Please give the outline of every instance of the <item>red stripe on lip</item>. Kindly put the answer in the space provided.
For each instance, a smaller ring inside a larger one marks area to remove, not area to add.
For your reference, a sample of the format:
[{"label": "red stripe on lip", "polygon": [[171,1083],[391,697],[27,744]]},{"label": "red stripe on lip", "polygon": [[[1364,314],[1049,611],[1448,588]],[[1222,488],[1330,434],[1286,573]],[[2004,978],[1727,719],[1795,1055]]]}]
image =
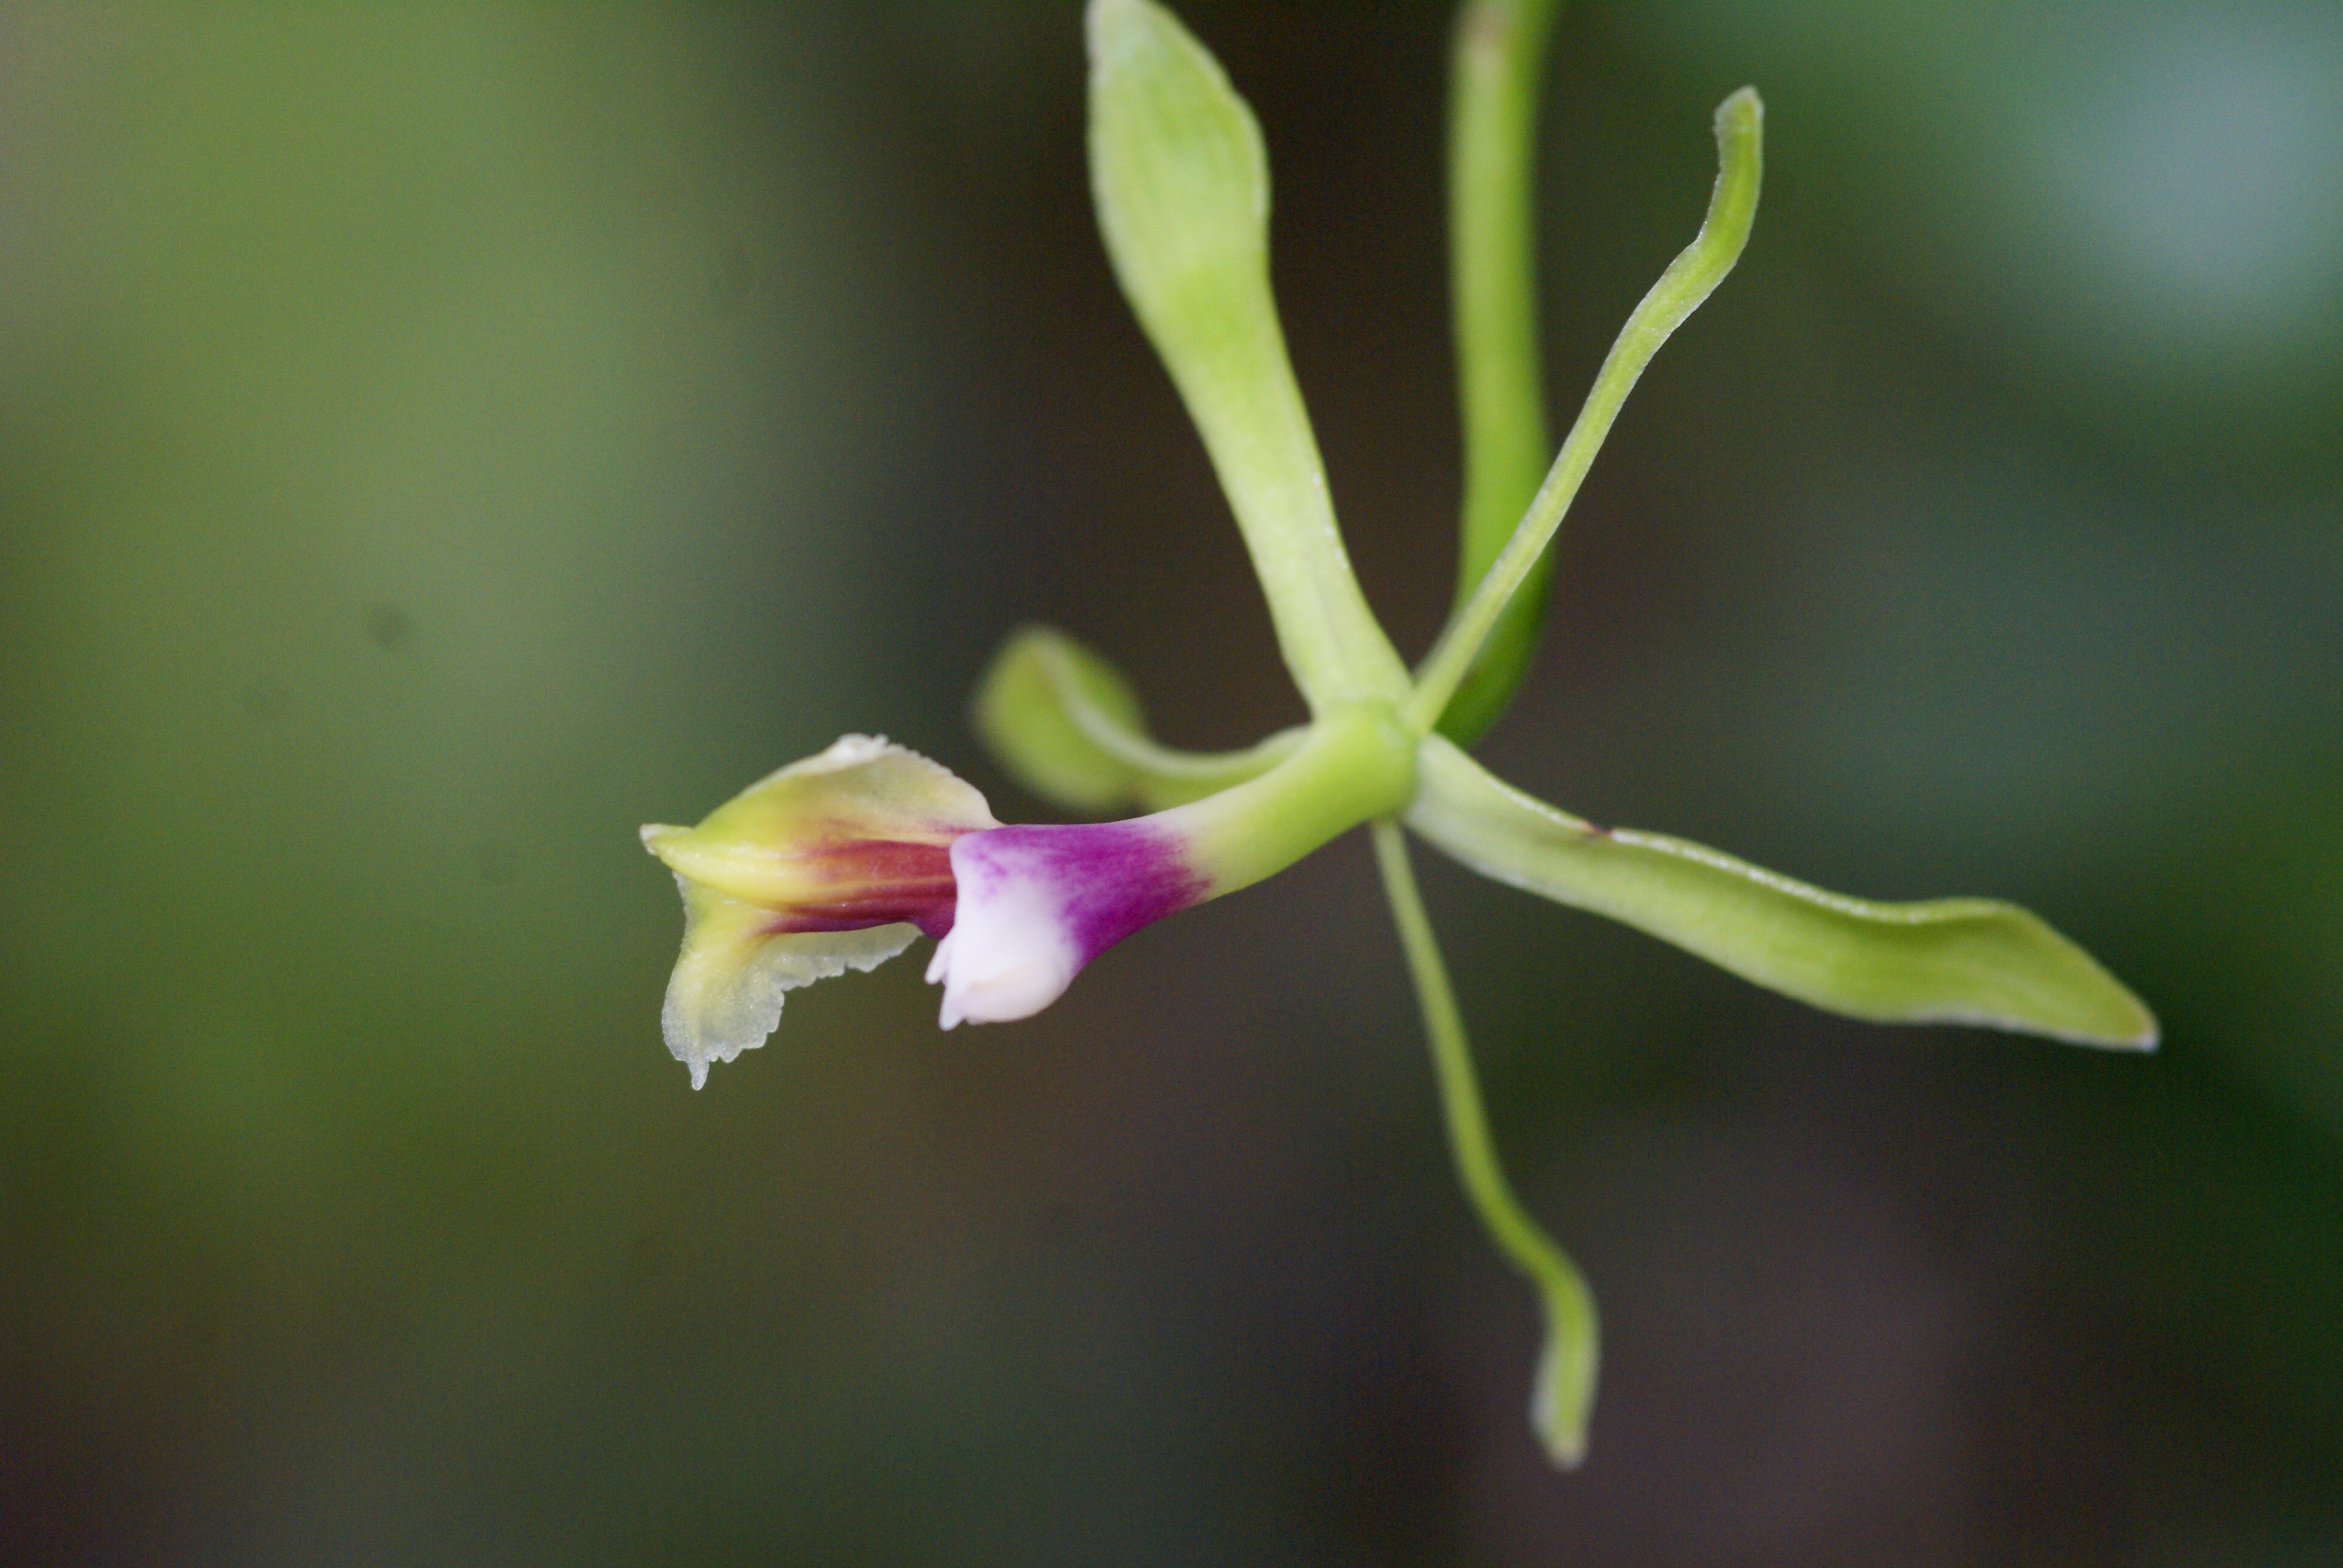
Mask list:
[{"label": "red stripe on lip", "polygon": [[836,896],[796,900],[778,910],[761,930],[772,935],[847,931],[900,922],[913,923],[929,936],[941,938],[952,928],[957,891],[947,845],[882,839],[857,839],[811,849],[798,857],[817,880],[836,889]]}]

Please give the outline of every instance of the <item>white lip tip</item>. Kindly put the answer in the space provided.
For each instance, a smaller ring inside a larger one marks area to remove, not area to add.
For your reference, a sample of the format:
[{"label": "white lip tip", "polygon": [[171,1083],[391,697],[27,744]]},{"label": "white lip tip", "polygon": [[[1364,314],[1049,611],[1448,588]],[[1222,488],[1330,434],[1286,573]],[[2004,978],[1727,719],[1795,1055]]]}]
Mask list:
[{"label": "white lip tip", "polygon": [[1062,995],[1072,977],[1057,965],[1041,960],[1029,960],[984,977],[969,987],[962,1001],[962,1011],[983,1021],[1006,1022],[1032,1017]]},{"label": "white lip tip", "polygon": [[1070,928],[1065,869],[1034,858],[1012,839],[1001,852],[990,849],[995,835],[979,831],[956,839],[950,852],[958,890],[953,927],[937,947],[927,972],[930,983],[940,981],[945,991],[939,1024],[947,1030],[960,1023],[1001,1023],[1022,1020],[1040,1012],[1064,992],[1086,960]]},{"label": "white lip tip", "polygon": [[[1074,977],[1071,967],[1048,958],[1027,959],[982,976],[954,975],[954,963],[940,946],[938,962],[930,966],[930,982],[941,978],[946,991],[940,1012],[940,1026],[948,1030],[961,1023],[1001,1023],[1020,1020],[1038,1014],[1062,995]],[[967,968],[967,957],[959,955],[959,968]]]}]

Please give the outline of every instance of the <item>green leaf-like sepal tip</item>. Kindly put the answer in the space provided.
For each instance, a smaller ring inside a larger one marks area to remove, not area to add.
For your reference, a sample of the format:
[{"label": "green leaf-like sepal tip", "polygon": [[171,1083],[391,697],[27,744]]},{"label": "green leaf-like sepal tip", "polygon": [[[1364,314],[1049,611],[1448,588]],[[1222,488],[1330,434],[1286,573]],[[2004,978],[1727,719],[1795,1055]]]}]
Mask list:
[{"label": "green leaf-like sepal tip", "polygon": [[1283,730],[1246,749],[1217,754],[1177,750],[1156,743],[1147,730],[1136,694],[1122,673],[1102,656],[1064,633],[1029,625],[1012,633],[996,655],[979,687],[973,715],[976,729],[1004,769],[1031,792],[1074,814],[1101,819],[1136,806],[1155,811],[1193,801],[1265,773],[1296,750],[1306,734],[1302,729]]},{"label": "green leaf-like sepal tip", "polygon": [[1139,797],[1139,770],[1093,734],[1144,735],[1144,722],[1138,697],[1120,670],[1076,640],[1045,628],[1029,626],[1016,630],[997,652],[979,686],[972,714],[975,729],[1001,764],[1023,788],[1081,816],[1104,817],[1131,806]]},{"label": "green leaf-like sepal tip", "polygon": [[2081,949],[2023,908],[1976,898],[1887,904],[1830,893],[1682,839],[1630,830],[1600,829],[1526,796],[1490,776],[1461,750],[1435,736],[1420,754],[1420,792],[1406,819],[1410,826],[1456,859],[1488,877],[1643,930],[1754,982],[1832,1011],[1879,1022],[1949,1022],[2003,1029],[2107,1048],[2151,1050],[2158,1040],[2157,1021],[2142,1002]]}]

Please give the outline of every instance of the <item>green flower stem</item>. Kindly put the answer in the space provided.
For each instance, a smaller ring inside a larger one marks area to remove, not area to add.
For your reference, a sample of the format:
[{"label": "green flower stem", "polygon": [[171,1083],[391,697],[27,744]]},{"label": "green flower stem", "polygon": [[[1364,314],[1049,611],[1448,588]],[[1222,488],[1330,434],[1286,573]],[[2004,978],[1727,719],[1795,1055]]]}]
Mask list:
[{"label": "green flower stem", "polygon": [[1554,1464],[1574,1468],[1583,1459],[1597,1372],[1598,1337],[1593,1296],[1574,1265],[1523,1208],[1505,1180],[1489,1132],[1463,1023],[1411,867],[1404,839],[1397,822],[1383,819],[1372,829],[1377,859],[1414,983],[1438,1080],[1450,1142],[1463,1186],[1496,1245],[1541,1292],[1546,1338],[1533,1391],[1531,1422]]},{"label": "green flower stem", "polygon": [[1754,88],[1744,88],[1726,98],[1715,114],[1721,167],[1705,219],[1693,243],[1677,256],[1635,309],[1615,341],[1563,447],[1527,512],[1465,606],[1454,617],[1423,665],[1403,714],[1413,727],[1426,731],[1439,719],[1503,612],[1552,539],[1625,398],[1660,347],[1729,273],[1746,242],[1757,204],[1762,171],[1762,105]]},{"label": "green flower stem", "polygon": [[[1540,86],[1559,0],[1467,0],[1457,16],[1451,83],[1449,189],[1453,304],[1464,464],[1457,610],[1463,609],[1534,497],[1553,451],[1546,421],[1537,317],[1534,189]],[[1545,611],[1553,553],[1546,549],[1497,622],[1440,720],[1442,731],[1459,744],[1469,744],[1502,713],[1526,671]]]},{"label": "green flower stem", "polygon": [[1415,793],[1417,746],[1385,705],[1360,704],[1328,710],[1305,729],[1293,754],[1261,776],[1145,819],[1184,840],[1191,865],[1209,878],[1213,897],[1239,890],[1276,873],[1354,826],[1403,811]]}]

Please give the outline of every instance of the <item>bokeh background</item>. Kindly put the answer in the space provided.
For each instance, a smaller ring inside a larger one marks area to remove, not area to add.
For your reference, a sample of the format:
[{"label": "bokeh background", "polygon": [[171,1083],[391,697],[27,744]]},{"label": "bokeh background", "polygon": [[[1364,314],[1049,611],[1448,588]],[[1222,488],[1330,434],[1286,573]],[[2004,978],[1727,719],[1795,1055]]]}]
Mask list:
[{"label": "bokeh background", "polygon": [[[1609,1337],[1591,1463],[1546,1473],[1523,1422],[1533,1313],[1455,1196],[1397,951],[1355,838],[1271,884],[1142,933],[1030,1024],[939,1035],[917,958],[798,996],[776,1040],[691,1093],[656,1025],[679,910],[634,838],[851,729],[885,731],[967,772],[1009,817],[1039,815],[981,757],[963,707],[986,652],[1021,619],[1064,625],[1125,664],[1171,740],[1232,746],[1300,714],[1202,453],[1111,286],[1086,208],[1076,5],[894,0],[851,6],[5,7],[0,41],[0,1558],[13,1563],[2310,1564],[2343,1561],[2343,21],[2332,4],[1584,0],[1560,29],[1544,170],[1550,366],[1566,414],[1627,308],[1696,225],[1713,170],[1708,109],[1745,80],[1769,101],[1769,186],[1746,260],[1645,378],[1570,521],[1553,631],[1528,691],[1483,750],[1507,777],[1594,818],[1681,832],[1852,892],[2018,898],[2097,951],[2163,1014],[2161,1054],[2117,1059],[1987,1034],[1847,1025],[1755,990],[1642,938],[1427,865],[1513,1169],[1598,1288]],[[1362,576],[1405,650],[1425,647],[1448,600],[1455,471],[1440,229],[1444,6],[1192,0],[1183,9],[1258,107],[1272,150],[1278,286]]]}]

